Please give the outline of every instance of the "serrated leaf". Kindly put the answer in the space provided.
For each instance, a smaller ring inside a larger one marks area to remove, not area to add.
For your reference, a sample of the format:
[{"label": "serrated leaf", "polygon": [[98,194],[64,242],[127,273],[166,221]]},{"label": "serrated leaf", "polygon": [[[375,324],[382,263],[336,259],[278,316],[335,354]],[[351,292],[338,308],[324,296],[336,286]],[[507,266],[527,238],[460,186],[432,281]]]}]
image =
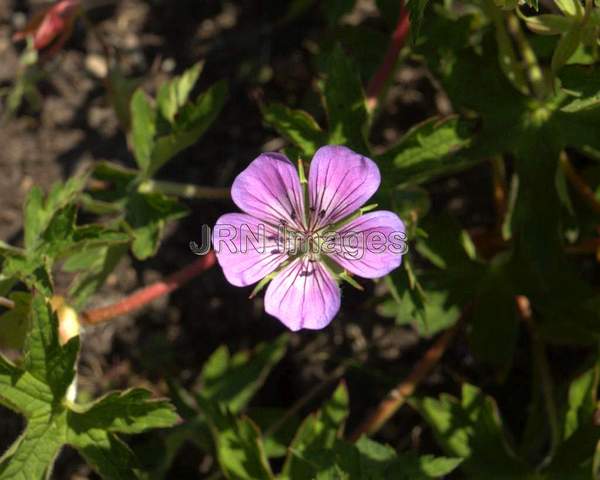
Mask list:
[{"label": "serrated leaf", "polygon": [[69,258],[63,267],[67,271],[78,271],[82,272],[76,278],[69,290],[69,297],[74,307],[78,308],[82,307],[90,296],[100,289],[108,277],[114,270],[120,261],[127,252],[129,246],[120,244],[108,247],[92,248],[82,251],[80,256],[74,256]]},{"label": "serrated leaf", "polygon": [[189,96],[199,77],[203,68],[203,63],[199,63],[186,70],[183,74],[164,84],[160,88],[157,97],[157,103],[159,110],[165,119],[172,123],[175,121],[175,117],[177,113],[185,104],[188,100]]},{"label": "serrated leaf", "polygon": [[26,340],[23,363],[24,369],[39,380],[51,387],[55,396],[59,398],[65,395],[67,389],[74,377],[75,373],[74,366],[79,346],[77,337],[63,347],[59,344],[58,333],[58,320],[50,306],[43,297],[37,295],[32,298],[29,322],[31,326],[31,331]]},{"label": "serrated leaf", "polygon": [[267,459],[259,430],[253,422],[247,417],[237,418],[225,409],[207,399],[200,397],[199,403],[210,425],[213,436],[218,459],[225,478],[238,480],[273,479],[274,477]]},{"label": "serrated leaf", "polygon": [[133,150],[137,164],[144,175],[150,176],[152,161],[152,156],[155,146],[156,124],[156,112],[143,90],[138,89],[134,94],[131,100],[131,121],[132,125],[131,140]]},{"label": "serrated leaf", "polygon": [[42,239],[41,236],[48,226],[49,223],[60,209],[63,209],[73,202],[83,189],[88,177],[87,175],[71,177],[65,184],[55,183],[45,199],[40,187],[33,187],[29,192],[25,202],[24,213],[25,250],[31,250],[38,246]]},{"label": "serrated leaf", "polygon": [[329,144],[338,144],[345,145],[360,153],[367,154],[369,150],[366,139],[366,130],[369,119],[361,80],[353,63],[338,44],[330,55],[327,70],[327,76],[323,89],[329,125]]},{"label": "serrated leaf", "polygon": [[300,427],[289,449],[289,453],[281,474],[290,478],[313,478],[324,464],[330,466],[333,462],[329,452],[343,433],[344,424],[349,412],[349,400],[347,388],[344,383],[340,383],[330,399],[326,402],[322,409],[306,418]]},{"label": "serrated leaf", "polygon": [[479,160],[473,160],[467,157],[462,157],[460,151],[472,144],[473,125],[469,122],[454,117],[447,119],[432,118],[414,127],[402,137],[399,143],[375,159],[382,171],[382,177],[387,188],[393,188],[397,186],[425,182],[438,176],[451,173],[472,165]]},{"label": "serrated leaf", "polygon": [[311,157],[319,147],[327,143],[327,137],[315,120],[307,113],[301,110],[293,110],[281,104],[273,103],[263,107],[262,112],[264,121],[275,128],[281,135],[299,147],[307,158]]},{"label": "serrated leaf", "polygon": [[70,424],[84,430],[97,429],[113,433],[136,434],[149,429],[169,427],[177,421],[178,417],[170,404],[162,400],[152,400],[150,392],[142,389],[131,389],[125,391],[109,393],[89,404],[74,406],[69,418]]},{"label": "serrated leaf", "polygon": [[158,248],[166,221],[181,218],[187,214],[188,210],[181,204],[177,200],[158,193],[132,193],[127,201],[125,221],[131,227],[133,238],[132,251],[139,260],[145,259],[155,254]]},{"label": "serrated leaf", "polygon": [[244,408],[264,382],[271,369],[279,362],[285,353],[289,339],[288,335],[282,335],[276,340],[270,343],[259,345],[253,355],[242,351],[231,358],[227,347],[223,346],[216,350],[203,367],[201,377],[203,385],[201,395],[215,403],[225,406],[235,414]]},{"label": "serrated leaf", "polygon": [[43,297],[37,293],[33,296],[30,320],[31,327],[24,349],[24,358],[21,367],[15,366],[0,355],[0,403],[24,415],[27,419],[27,426],[24,432],[0,459],[0,480],[41,480],[49,477],[55,459],[64,444],[76,448],[105,479],[129,479],[134,477],[135,459],[127,447],[111,432],[138,433],[151,428],[171,426],[177,419],[172,407],[164,401],[149,399],[149,393],[138,390],[110,394],[88,405],[74,405],[65,399],[66,391],[74,377],[79,342],[77,336],[61,347],[58,338],[58,320]]},{"label": "serrated leaf", "polygon": [[195,102],[187,104],[178,111],[178,115],[172,127],[172,132],[158,135],[153,146],[151,161],[146,171],[147,175],[151,176],[179,152],[194,144],[204,133],[217,117],[225,103],[227,92],[227,85],[226,81],[220,81],[203,93]]},{"label": "serrated leaf", "polygon": [[480,392],[476,387],[465,384],[462,391],[462,401],[448,395],[442,395],[439,399],[427,398],[413,402],[432,429],[437,442],[448,454],[465,459],[461,466],[468,475],[476,478],[499,479],[511,478],[524,480],[533,473],[523,461],[518,459],[510,447],[503,431],[503,427],[494,401]]}]

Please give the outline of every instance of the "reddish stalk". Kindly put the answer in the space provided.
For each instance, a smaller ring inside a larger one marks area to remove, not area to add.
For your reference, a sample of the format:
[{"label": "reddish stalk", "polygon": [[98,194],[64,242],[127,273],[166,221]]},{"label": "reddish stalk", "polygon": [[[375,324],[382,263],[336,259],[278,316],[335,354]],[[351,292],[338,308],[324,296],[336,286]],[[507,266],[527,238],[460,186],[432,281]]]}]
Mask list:
[{"label": "reddish stalk", "polygon": [[584,179],[575,169],[571,163],[565,151],[562,151],[560,157],[560,163],[567,178],[572,186],[582,198],[596,213],[600,213],[600,203],[596,197],[594,192]]},{"label": "reddish stalk", "polygon": [[129,296],[115,304],[104,307],[89,310],[81,314],[81,321],[86,324],[91,325],[95,325],[109,321],[116,317],[128,314],[141,308],[152,301],[177,289],[184,285],[197,276],[210,268],[215,264],[216,258],[214,252],[210,251],[207,255],[201,257],[191,264],[187,266],[163,280],[135,292]]},{"label": "reddish stalk", "polygon": [[368,109],[372,110],[377,106],[378,98],[383,89],[386,82],[391,74],[398,55],[404,44],[409,32],[410,26],[409,14],[402,0],[399,18],[396,28],[393,34],[382,64],[372,78],[369,83],[366,90],[367,104]]},{"label": "reddish stalk", "polygon": [[452,340],[462,325],[465,317],[471,309],[468,305],[463,311],[455,326],[445,331],[426,352],[425,354],[417,364],[407,378],[390,391],[385,398],[381,402],[373,413],[365,419],[362,423],[350,436],[350,441],[355,442],[363,435],[370,435],[376,433],[397,411],[414,392],[423,379],[427,376],[438,363],[444,354]]}]

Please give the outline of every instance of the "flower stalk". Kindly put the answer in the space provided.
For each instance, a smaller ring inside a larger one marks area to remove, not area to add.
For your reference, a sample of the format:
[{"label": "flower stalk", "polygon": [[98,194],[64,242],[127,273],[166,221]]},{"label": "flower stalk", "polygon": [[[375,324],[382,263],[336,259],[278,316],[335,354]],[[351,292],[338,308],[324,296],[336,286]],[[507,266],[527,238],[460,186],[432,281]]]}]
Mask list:
[{"label": "flower stalk", "polygon": [[461,328],[464,320],[472,308],[468,305],[463,311],[460,318],[454,326],[443,333],[427,351],[411,372],[407,378],[390,391],[377,407],[374,412],[365,419],[360,425],[350,436],[350,441],[355,442],[359,440],[362,435],[371,435],[379,431],[382,427],[398,410],[415,391],[418,386],[428,375],[438,363],[443,356],[451,342]]},{"label": "flower stalk", "polygon": [[142,289],[136,292],[115,304],[104,307],[89,310],[81,314],[81,321],[86,324],[91,325],[95,325],[107,322],[117,317],[129,314],[140,309],[152,301],[173,291],[184,285],[214,265],[216,259],[214,253],[211,252],[206,255],[201,257],[191,264],[185,267],[181,270],[169,276],[165,279]]},{"label": "flower stalk", "polygon": [[368,111],[374,111],[378,103],[378,98],[382,91],[393,70],[397,58],[401,50],[404,45],[410,29],[410,20],[408,11],[405,6],[404,1],[400,0],[401,4],[400,12],[398,22],[385,55],[383,62],[370,81],[367,87],[366,94]]}]

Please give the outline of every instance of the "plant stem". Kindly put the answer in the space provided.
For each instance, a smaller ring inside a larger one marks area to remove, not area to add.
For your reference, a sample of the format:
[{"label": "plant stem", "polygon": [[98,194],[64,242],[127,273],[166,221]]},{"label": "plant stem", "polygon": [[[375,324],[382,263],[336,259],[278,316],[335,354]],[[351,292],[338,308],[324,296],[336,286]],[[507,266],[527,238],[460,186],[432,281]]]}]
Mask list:
[{"label": "plant stem", "polygon": [[497,216],[497,223],[498,231],[501,231],[504,220],[507,210],[507,190],[505,165],[502,156],[498,155],[491,158],[494,203],[495,205]]},{"label": "plant stem", "polygon": [[1,297],[0,295],[0,306],[9,309],[14,309],[15,307],[15,302],[5,297]]},{"label": "plant stem", "polygon": [[404,44],[410,29],[410,20],[409,15],[403,0],[400,0],[401,4],[398,22],[393,34],[382,64],[371,79],[367,87],[366,93],[367,101],[367,108],[372,112],[376,107],[378,102],[378,98],[382,91],[386,82],[391,74],[398,55]]},{"label": "plant stem", "polygon": [[531,345],[534,362],[539,374],[542,385],[541,385],[550,428],[550,449],[544,463],[548,463],[553,457],[561,441],[561,431],[558,419],[558,411],[555,400],[554,391],[554,386],[549,366],[545,349],[545,345],[534,323],[530,303],[527,297],[519,295],[515,298],[519,315],[526,325],[529,331],[531,339]]},{"label": "plant stem", "polygon": [[545,97],[547,89],[544,79],[543,72],[539,64],[535,53],[522,30],[518,17],[512,14],[507,16],[507,29],[518,47],[525,66],[525,72],[530,83],[535,96],[540,99]]},{"label": "plant stem", "polygon": [[560,164],[563,170],[572,186],[582,198],[596,213],[600,213],[600,203],[591,188],[583,178],[578,173],[574,168],[571,163],[566,152],[562,151],[560,155]]},{"label": "plant stem", "polygon": [[155,180],[150,179],[143,182],[139,187],[139,191],[145,193],[159,192],[168,195],[173,195],[189,199],[193,198],[200,199],[230,199],[230,188],[224,188],[199,186],[191,184],[184,184],[176,182]]},{"label": "plant stem", "polygon": [[389,392],[372,414],[367,417],[353,433],[349,436],[350,441],[355,442],[363,435],[370,435],[376,433],[397,411],[405,402],[408,397],[412,395],[420,383],[431,371],[437,364],[444,354],[453,338],[461,327],[467,314],[471,309],[469,304],[463,311],[460,318],[454,326],[443,333],[427,351],[411,372],[407,378]]},{"label": "plant stem", "polygon": [[104,307],[89,310],[81,314],[81,321],[89,325],[95,325],[109,321],[119,316],[125,315],[140,309],[152,301],[181,287],[200,274],[212,267],[215,263],[216,258],[214,252],[210,252],[206,255],[201,257],[191,264],[163,280],[135,292],[129,296],[115,304]]}]

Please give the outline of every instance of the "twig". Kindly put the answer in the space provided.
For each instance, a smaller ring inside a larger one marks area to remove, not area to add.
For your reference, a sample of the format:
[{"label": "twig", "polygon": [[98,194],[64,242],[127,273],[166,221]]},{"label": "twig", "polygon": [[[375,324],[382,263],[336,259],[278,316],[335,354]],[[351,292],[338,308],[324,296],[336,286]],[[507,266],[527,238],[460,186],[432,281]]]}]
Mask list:
[{"label": "twig", "polygon": [[471,308],[469,304],[463,311],[455,326],[445,331],[427,351],[406,379],[389,392],[386,397],[378,406],[374,412],[363,421],[359,427],[354,431],[350,437],[350,441],[355,442],[363,435],[368,435],[376,433],[396,412],[405,402],[407,398],[413,394],[419,384],[431,371],[437,364],[444,354],[450,343],[462,325]]},{"label": "twig", "polygon": [[8,309],[14,309],[15,307],[15,302],[5,297],[1,297],[0,295],[0,306],[1,306]]},{"label": "twig", "polygon": [[374,110],[377,105],[379,96],[392,71],[398,55],[404,44],[410,28],[410,21],[408,11],[405,6],[404,1],[400,0],[401,4],[400,12],[398,22],[395,30],[392,35],[391,41],[389,45],[382,64],[369,82],[366,92],[367,102],[367,106],[370,111]]},{"label": "twig", "polygon": [[140,290],[136,292],[115,304],[104,307],[89,310],[81,314],[81,318],[82,322],[90,325],[94,325],[106,322],[123,315],[128,314],[141,308],[152,301],[177,289],[214,265],[216,259],[214,252],[210,252],[206,255],[201,257],[193,263],[163,280]]},{"label": "twig", "polygon": [[568,179],[572,186],[586,202],[596,213],[600,213],[600,204],[593,191],[586,182],[573,167],[565,151],[562,151],[560,155],[560,164]]},{"label": "twig", "polygon": [[533,319],[530,302],[528,298],[519,294],[515,298],[518,312],[521,318],[526,325],[530,333],[532,350],[534,361],[539,373],[542,384],[542,390],[549,423],[551,438],[550,449],[547,457],[545,463],[549,462],[553,457],[560,443],[561,439],[560,427],[558,419],[558,411],[555,400],[554,393],[554,386],[546,354],[544,341],[540,336]]}]

